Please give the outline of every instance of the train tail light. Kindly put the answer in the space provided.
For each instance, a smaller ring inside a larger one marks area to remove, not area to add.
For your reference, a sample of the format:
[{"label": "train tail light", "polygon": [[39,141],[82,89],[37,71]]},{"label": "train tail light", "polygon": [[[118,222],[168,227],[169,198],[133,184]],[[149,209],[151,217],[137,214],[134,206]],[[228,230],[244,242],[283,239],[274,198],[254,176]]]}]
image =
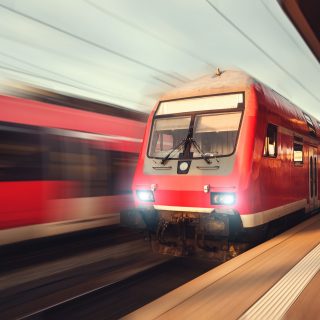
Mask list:
[{"label": "train tail light", "polygon": [[136,193],[137,193],[137,197],[138,197],[140,201],[149,202],[154,202],[154,196],[152,191],[150,190],[137,190]]},{"label": "train tail light", "polygon": [[235,193],[224,193],[212,192],[211,195],[211,204],[216,205],[231,205],[235,204],[235,202],[236,198]]}]

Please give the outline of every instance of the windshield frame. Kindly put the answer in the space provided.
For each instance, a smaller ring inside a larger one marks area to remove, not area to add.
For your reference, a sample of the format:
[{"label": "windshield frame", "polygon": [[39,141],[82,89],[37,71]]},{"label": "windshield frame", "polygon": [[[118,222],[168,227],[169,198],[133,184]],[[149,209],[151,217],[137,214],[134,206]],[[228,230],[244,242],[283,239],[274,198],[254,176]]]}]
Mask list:
[{"label": "windshield frame", "polygon": [[[202,115],[223,114],[241,112],[238,130],[237,131],[237,136],[232,153],[220,155],[219,154],[209,157],[207,159],[228,157],[234,154],[236,150],[238,142],[240,130],[242,125],[243,116],[245,107],[245,94],[244,90],[239,92],[231,92],[220,94],[197,96],[178,98],[179,99],[163,100],[159,101],[152,120],[150,133],[148,138],[147,157],[150,159],[158,159],[160,160],[164,157],[156,157],[150,155],[152,142],[151,140],[154,128],[154,122],[158,119],[178,118],[190,116],[191,118],[189,128],[194,125],[195,120],[196,116]],[[159,108],[162,102],[165,102],[182,100],[215,96],[231,95],[232,94],[242,94],[243,98],[243,102],[238,104],[237,108],[219,109],[215,109],[199,111],[185,112],[175,113],[156,115]],[[201,156],[197,157],[188,157],[184,154],[183,160],[194,160],[203,159]],[[179,158],[173,158],[169,157],[168,160],[179,160]],[[192,132],[194,128],[192,127]],[[167,151],[170,152],[170,150]]]}]

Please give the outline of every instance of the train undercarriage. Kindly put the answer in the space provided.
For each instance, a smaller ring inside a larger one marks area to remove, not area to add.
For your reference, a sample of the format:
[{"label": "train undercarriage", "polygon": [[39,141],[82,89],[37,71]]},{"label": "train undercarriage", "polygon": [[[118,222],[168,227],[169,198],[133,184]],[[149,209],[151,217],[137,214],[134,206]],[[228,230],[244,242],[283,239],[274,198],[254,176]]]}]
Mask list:
[{"label": "train undercarriage", "polygon": [[141,209],[137,209],[127,214],[124,219],[122,215],[122,223],[128,225],[147,230],[153,251],[176,256],[193,256],[221,260],[225,261],[239,254],[248,249],[252,245],[252,241],[243,241],[244,237],[244,233],[241,220],[238,214],[231,212],[226,213],[214,211],[207,213],[159,210],[151,208],[145,208]]}]

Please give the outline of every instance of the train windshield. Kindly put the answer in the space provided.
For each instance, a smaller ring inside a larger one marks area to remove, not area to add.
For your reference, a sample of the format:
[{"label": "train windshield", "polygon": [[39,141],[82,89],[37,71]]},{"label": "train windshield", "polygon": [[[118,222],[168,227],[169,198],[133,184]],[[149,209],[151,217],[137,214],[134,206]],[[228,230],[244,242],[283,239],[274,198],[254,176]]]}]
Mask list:
[{"label": "train windshield", "polygon": [[[153,128],[150,141],[149,154],[150,157],[163,158],[173,151],[170,155],[170,159],[175,159],[179,158],[179,154],[185,151],[184,146],[181,142],[188,137],[188,133],[193,132],[192,137],[199,149],[193,143],[190,149],[192,158],[201,158],[200,151],[208,157],[224,156],[232,154],[235,147],[240,124],[241,112],[227,112],[225,113],[202,114],[185,117],[181,117],[159,118],[154,120],[153,124]],[[191,125],[194,130],[189,130]]]},{"label": "train windshield", "polygon": [[174,150],[170,156],[171,159],[178,158],[180,152],[182,152],[183,144],[180,142],[187,137],[189,131],[191,120],[191,116],[186,117],[162,118],[154,120],[150,146],[149,156],[157,158],[161,158],[166,156],[170,152]]},{"label": "train windshield", "polygon": [[191,158],[206,158],[231,155],[234,151],[236,144],[244,102],[244,93],[233,93],[211,96],[190,98],[177,100],[165,101],[160,103],[154,117],[148,152],[148,156],[152,158],[166,159]]},{"label": "train windshield", "polygon": [[[232,113],[211,114],[203,115],[196,115],[193,132],[193,138],[200,147],[202,153],[209,157],[229,155],[233,153],[235,147],[241,118],[241,112],[236,112]],[[197,158],[202,155],[197,150],[194,145],[190,148],[193,153],[193,158]]]}]

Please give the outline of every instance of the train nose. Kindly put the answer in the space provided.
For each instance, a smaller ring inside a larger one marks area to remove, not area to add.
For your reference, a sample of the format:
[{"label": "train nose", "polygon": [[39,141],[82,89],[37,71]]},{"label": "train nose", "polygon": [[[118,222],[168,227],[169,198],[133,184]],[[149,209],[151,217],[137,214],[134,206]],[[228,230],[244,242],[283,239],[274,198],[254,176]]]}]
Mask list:
[{"label": "train nose", "polygon": [[180,207],[205,207],[210,208],[211,204],[210,203],[210,185],[205,185],[198,188],[191,189],[185,189],[182,187],[173,189],[171,188],[167,188],[165,189],[160,186],[154,192],[154,205],[160,205]]},{"label": "train nose", "polygon": [[233,207],[237,201],[236,193],[234,188],[223,191],[215,186],[213,186],[209,183],[200,182],[193,181],[193,183],[182,181],[175,180],[175,184],[165,181],[161,181],[161,183],[152,183],[136,186],[135,196],[137,201],[138,206],[152,206],[157,207],[161,206],[174,207],[178,210],[181,210],[186,207],[194,209],[205,209],[206,212],[215,208],[228,207]]}]

